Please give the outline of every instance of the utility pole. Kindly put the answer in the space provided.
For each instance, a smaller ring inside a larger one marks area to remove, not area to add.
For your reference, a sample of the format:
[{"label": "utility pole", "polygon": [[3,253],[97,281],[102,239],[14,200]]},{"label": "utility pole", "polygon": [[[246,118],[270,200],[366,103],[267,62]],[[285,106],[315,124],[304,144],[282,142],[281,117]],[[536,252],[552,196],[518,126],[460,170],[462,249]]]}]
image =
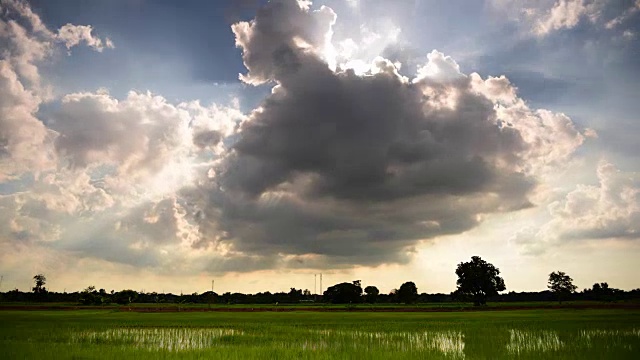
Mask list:
[{"label": "utility pole", "polygon": [[212,280],[211,289],[211,294],[207,297],[209,298],[208,305],[209,310],[211,307],[211,303],[213,299],[214,289],[214,280]]},{"label": "utility pole", "polygon": [[321,295],[322,293],[322,278],[323,274],[321,273],[318,273],[314,274],[314,292],[317,296],[318,293],[317,288],[317,284],[318,274],[319,276],[319,281],[320,289],[319,287],[320,293]]},{"label": "utility pole", "polygon": [[212,280],[212,285],[211,290],[213,294],[214,291],[214,286],[215,280]]}]

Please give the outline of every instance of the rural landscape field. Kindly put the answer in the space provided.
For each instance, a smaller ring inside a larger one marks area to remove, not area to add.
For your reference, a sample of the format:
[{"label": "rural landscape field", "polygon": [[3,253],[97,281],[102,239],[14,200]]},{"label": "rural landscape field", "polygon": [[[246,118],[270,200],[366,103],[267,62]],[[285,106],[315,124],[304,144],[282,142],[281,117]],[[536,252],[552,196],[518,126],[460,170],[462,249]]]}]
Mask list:
[{"label": "rural landscape field", "polygon": [[0,311],[0,346],[4,359],[155,359],[276,359],[637,359],[640,355],[640,310],[619,310],[613,309],[579,310],[569,309],[443,312],[323,312],[302,310],[291,312],[190,312],[148,313],[121,311],[82,310],[46,311]]},{"label": "rural landscape field", "polygon": [[0,0],[0,360],[48,359],[469,359],[640,359],[640,0]]}]

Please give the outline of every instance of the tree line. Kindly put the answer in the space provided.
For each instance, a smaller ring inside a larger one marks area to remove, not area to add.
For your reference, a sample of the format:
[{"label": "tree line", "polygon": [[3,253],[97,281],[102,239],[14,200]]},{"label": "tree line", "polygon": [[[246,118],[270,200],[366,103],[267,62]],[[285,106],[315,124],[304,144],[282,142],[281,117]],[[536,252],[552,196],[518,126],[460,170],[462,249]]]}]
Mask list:
[{"label": "tree line", "polygon": [[548,275],[548,290],[537,292],[516,292],[500,293],[507,290],[498,268],[475,255],[470,261],[458,264],[455,272],[458,277],[456,290],[449,294],[435,294],[419,293],[416,284],[409,280],[387,294],[382,294],[376,286],[370,285],[363,288],[361,280],[339,283],[329,287],[321,294],[313,294],[308,290],[292,288],[287,292],[262,292],[251,294],[225,292],[221,294],[210,291],[200,293],[174,295],[170,293],[163,293],[136,291],[130,289],[110,292],[90,286],[79,292],[66,293],[50,292],[45,287],[47,280],[45,274],[38,274],[33,277],[34,285],[30,292],[23,292],[16,289],[0,294],[0,301],[15,302],[45,302],[78,303],[84,305],[97,305],[142,303],[209,304],[292,304],[317,302],[338,304],[379,303],[401,303],[406,304],[456,302],[472,302],[477,306],[485,305],[488,301],[501,302],[595,300],[599,301],[611,301],[640,299],[640,289],[625,291],[609,287],[608,282],[596,283],[589,289],[578,292],[572,278],[562,271],[555,271]]}]

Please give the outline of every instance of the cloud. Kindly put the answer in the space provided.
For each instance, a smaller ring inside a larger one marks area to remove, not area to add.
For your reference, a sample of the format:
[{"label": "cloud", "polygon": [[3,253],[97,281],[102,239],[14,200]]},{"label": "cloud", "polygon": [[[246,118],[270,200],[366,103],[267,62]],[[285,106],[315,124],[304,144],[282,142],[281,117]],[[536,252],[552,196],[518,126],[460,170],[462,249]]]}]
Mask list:
[{"label": "cloud", "polygon": [[78,93],[66,95],[62,100],[60,109],[54,114],[52,127],[60,134],[56,140],[56,148],[60,155],[69,160],[71,166],[78,166],[82,167],[94,164],[113,164],[118,166],[119,171],[133,175],[140,172],[157,172],[175,155],[191,142],[188,126],[190,118],[187,111],[181,110],[167,102],[164,98],[147,93],[143,94],[131,92],[124,101],[119,101],[106,93]]},{"label": "cloud", "polygon": [[636,173],[624,172],[616,168],[613,164],[603,161],[599,165],[597,171],[598,185],[578,185],[574,191],[567,194],[565,198],[550,205],[549,210],[554,219],[549,225],[559,237],[567,239],[594,239],[617,238],[640,239],[640,175]]},{"label": "cloud", "polygon": [[[47,57],[50,52],[50,45],[45,39],[48,33],[37,16],[31,12],[29,7],[20,2],[4,1],[0,3],[0,42],[3,46],[3,50],[0,54],[0,181],[17,177],[22,173],[29,170],[37,171],[49,168],[54,165],[48,145],[51,141],[52,134],[34,115],[43,101],[48,95],[48,89],[41,84],[37,63]],[[23,16],[32,27],[32,33],[9,16],[14,12]]]},{"label": "cloud", "polygon": [[558,0],[548,12],[538,21],[534,30],[537,35],[542,36],[546,35],[552,31],[555,31],[563,29],[569,29],[575,27],[583,17],[589,18],[593,21],[597,20],[598,14],[597,8],[593,5],[597,3],[588,4],[583,0]]},{"label": "cloud", "polygon": [[51,127],[59,134],[55,140],[56,152],[62,163],[73,169],[93,174],[100,174],[101,186],[111,194],[116,194],[126,197],[134,204],[140,201],[137,197],[154,200],[159,196],[167,195],[192,184],[196,175],[202,171],[202,167],[215,160],[227,148],[223,140],[233,134],[245,117],[237,108],[218,105],[204,107],[198,101],[175,104],[171,103],[161,96],[145,93],[130,92],[125,99],[119,100],[103,90],[93,93],[80,93],[68,94],[62,99],[59,109],[51,115]]},{"label": "cloud", "polygon": [[[254,20],[232,25],[247,72],[240,77],[246,84],[272,84],[272,92],[252,111],[244,115],[236,104],[203,106],[197,101],[174,104],[158,94],[133,91],[120,100],[104,90],[66,94],[55,108],[46,112],[46,126],[35,115],[45,96],[24,87],[32,84],[12,61],[27,53],[25,63],[34,64],[46,58],[56,42],[71,46],[82,43],[97,50],[109,47],[106,41],[93,37],[90,26],[68,26],[56,35],[33,35],[6,24],[0,34],[10,32],[18,45],[7,63],[0,89],[10,95],[2,111],[22,109],[3,135],[9,141],[46,148],[49,167],[24,162],[24,169],[6,173],[17,177],[22,171],[40,169],[28,192],[8,195],[0,203],[9,215],[0,219],[9,239],[114,262],[175,271],[244,271],[275,267],[316,268],[408,262],[420,241],[473,229],[489,214],[511,212],[532,206],[530,197],[544,177],[572,157],[585,138],[567,115],[530,107],[507,78],[465,74],[454,59],[438,51],[429,52],[415,75],[400,75],[397,64],[380,56],[369,59],[371,47],[355,45],[353,54],[364,66],[357,69],[348,65],[347,43],[334,47],[333,29],[338,17],[328,6],[314,9],[309,1],[273,0],[259,9]],[[19,138],[18,133],[39,133],[41,137]],[[24,151],[11,150],[10,164]]]},{"label": "cloud", "polygon": [[526,30],[537,37],[543,38],[559,31],[574,29],[582,23],[588,23],[595,28],[601,31],[605,30],[618,32],[622,34],[629,31],[628,25],[632,24],[635,17],[640,11],[640,1],[594,0],[544,0],[540,1],[528,0],[492,0],[491,4],[495,10],[509,14],[511,19],[523,24]]},{"label": "cloud", "polygon": [[2,0],[0,3],[0,9],[6,16],[6,13],[14,12],[20,17],[24,19],[28,22],[34,33],[41,34],[48,37],[52,37],[52,33],[47,28],[42,21],[38,15],[33,12],[28,2],[20,0]]},{"label": "cloud", "polygon": [[171,194],[181,187],[190,185],[196,172],[223,151],[222,139],[232,134],[244,116],[237,108],[219,105],[203,106],[197,101],[172,104],[162,97],[146,93],[131,92],[125,99],[116,99],[104,90],[69,94],[62,97],[52,109],[39,113],[40,107],[47,102],[57,101],[39,71],[39,66],[49,60],[61,41],[67,48],[83,43],[97,50],[112,46],[111,42],[93,37],[89,26],[65,25],[56,35],[48,30],[25,2],[1,1],[0,36],[4,51],[0,55],[0,183],[9,180],[28,183],[23,191],[3,195],[0,200],[0,237],[4,248],[43,248],[140,266],[165,266],[168,270],[180,265],[166,259],[168,253],[179,254],[181,248],[187,249],[175,258],[186,259],[191,248],[190,227],[184,207]]},{"label": "cloud", "polygon": [[336,17],[331,9],[312,10],[295,1],[280,0],[267,4],[252,22],[239,23],[233,27],[248,73],[241,78],[250,83],[276,83],[273,91],[242,125],[231,148],[197,187],[184,192],[185,199],[199,215],[197,219],[202,241],[196,247],[225,247],[244,255],[280,259],[291,256],[316,264],[375,264],[407,261],[418,241],[443,235],[460,233],[475,227],[486,214],[513,211],[531,206],[528,196],[543,173],[571,156],[584,139],[567,116],[548,111],[530,109],[505,77],[483,79],[478,74],[464,75],[454,60],[437,51],[430,53],[427,62],[411,80],[398,74],[396,67],[387,59],[377,58],[361,76],[350,70],[332,70],[325,54]]},{"label": "cloud", "polygon": [[52,134],[34,115],[40,105],[41,99],[31,91],[25,89],[13,67],[8,60],[0,60],[0,181],[17,177],[25,171],[41,171],[52,167],[54,163],[50,149]]},{"label": "cloud", "polygon": [[[483,94],[495,104],[494,108],[501,124],[511,127],[517,131],[527,145],[522,155],[524,160],[521,164],[521,170],[530,175],[541,175],[566,162],[585,140],[585,136],[577,130],[575,125],[569,117],[561,113],[557,113],[544,109],[531,109],[524,100],[518,97],[516,89],[505,76],[495,77],[488,77],[485,81],[477,74],[471,74],[472,83],[475,90]],[[592,134],[588,131],[584,134]]]},{"label": "cloud", "polygon": [[309,11],[309,2],[293,0],[276,0],[270,2],[258,11],[255,19],[250,22],[240,22],[231,26],[236,38],[236,45],[243,49],[243,59],[249,74],[240,76],[243,81],[253,84],[260,84],[276,77],[278,73],[285,72],[298,66],[297,61],[293,56],[292,48],[303,48],[310,52],[317,52],[322,53],[329,45],[330,36],[326,31],[336,21],[336,15],[330,8],[322,6],[319,10]]},{"label": "cloud", "polygon": [[114,44],[109,38],[101,39],[92,35],[93,28],[89,25],[75,25],[68,23],[60,28],[56,37],[60,40],[63,41],[67,49],[83,43],[101,53],[106,48],[104,47],[114,49]]},{"label": "cloud", "polygon": [[[40,106],[52,99],[51,87],[45,84],[41,78],[39,65],[51,56],[59,39],[45,26],[38,15],[34,13],[26,2],[14,0],[1,0],[0,5],[0,43],[4,47],[0,57],[0,181],[17,177],[26,172],[37,172],[49,170],[55,167],[57,159],[52,145],[57,134],[46,126],[35,116]],[[102,46],[100,41],[90,37],[90,27],[84,27],[88,32],[83,39],[90,46]],[[67,24],[63,29],[73,29],[75,25]],[[67,48],[78,43],[67,43]]]},{"label": "cloud", "polygon": [[[146,93],[130,92],[126,98],[118,100],[102,89],[94,93],[67,94],[53,113],[48,124],[56,135],[54,143],[58,162],[56,171],[48,170],[34,177],[27,191],[6,196],[0,203],[0,208],[6,215],[0,222],[5,232],[0,236],[12,243],[51,248],[63,252],[73,252],[76,256],[98,258],[113,262],[145,267],[188,270],[190,265],[180,264],[187,259],[207,256],[212,259],[220,255],[215,251],[194,251],[194,244],[201,241],[196,222],[196,216],[178,195],[180,189],[194,186],[195,175],[207,172],[211,164],[225,148],[222,140],[232,135],[244,116],[237,108],[218,105],[203,107],[198,101],[173,104],[162,97]],[[200,268],[209,266],[207,261]]]},{"label": "cloud", "polygon": [[570,192],[547,206],[550,220],[537,227],[530,227],[522,230],[515,234],[511,240],[522,248],[525,254],[540,255],[552,248],[572,242],[592,240],[610,239],[621,240],[640,240],[640,181],[640,173],[620,171],[616,166],[606,161],[600,161],[597,170],[597,184],[593,185],[579,184]]},{"label": "cloud", "polygon": [[[632,20],[632,18],[640,12],[640,0],[635,0],[634,4],[627,8],[619,15],[606,22],[605,27],[608,29],[613,29],[618,27]],[[630,32],[629,30],[624,30],[626,31],[622,34]]]},{"label": "cloud", "polygon": [[54,212],[50,211],[46,207],[41,201],[20,195],[13,195],[9,196],[0,196],[0,208],[2,209],[0,217],[1,230],[0,231],[0,243],[13,247],[28,246],[36,242],[44,242],[58,239],[60,232],[60,226]]},{"label": "cloud", "polygon": [[[146,93],[131,92],[125,99],[116,99],[103,90],[69,94],[58,100],[54,98],[52,89],[40,75],[40,66],[50,60],[61,42],[68,48],[81,44],[100,50],[113,45],[108,39],[102,40],[92,36],[92,27],[67,24],[56,33],[50,32],[26,2],[3,0],[0,4],[0,38],[3,48],[0,58],[0,184],[9,180],[24,184],[19,192],[10,192],[0,198],[0,239],[6,248],[46,248],[88,257],[99,257],[114,262],[151,266],[167,263],[163,254],[177,251],[183,242],[194,241],[187,236],[189,227],[183,207],[172,194],[178,189],[192,184],[193,174],[223,151],[222,139],[230,135],[244,116],[238,109],[219,105],[206,107],[195,101],[172,105],[162,97]],[[56,101],[56,106],[40,113],[42,104]],[[150,251],[148,244],[162,244]]]}]

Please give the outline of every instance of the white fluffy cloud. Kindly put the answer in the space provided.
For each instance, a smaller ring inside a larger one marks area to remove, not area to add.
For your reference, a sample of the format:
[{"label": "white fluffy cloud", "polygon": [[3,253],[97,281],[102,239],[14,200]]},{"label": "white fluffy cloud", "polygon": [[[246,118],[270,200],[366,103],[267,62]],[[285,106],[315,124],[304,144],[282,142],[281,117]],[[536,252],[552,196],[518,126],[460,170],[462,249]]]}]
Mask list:
[{"label": "white fluffy cloud", "polygon": [[551,248],[578,241],[603,239],[632,240],[640,239],[640,173],[620,171],[616,166],[606,161],[600,161],[597,170],[597,184],[593,185],[579,184],[571,191],[560,199],[555,201],[548,205],[550,220],[538,227],[530,227],[522,230],[515,234],[512,241],[522,247],[526,253],[537,255],[544,253]]},{"label": "white fluffy cloud", "polygon": [[14,178],[27,171],[40,171],[51,168],[54,164],[53,154],[50,150],[50,145],[53,134],[48,128],[34,116],[42,99],[24,87],[18,75],[9,61],[3,58],[0,62],[0,181]]},{"label": "white fluffy cloud", "polygon": [[[50,168],[52,163],[47,145],[50,141],[51,133],[34,115],[48,92],[41,84],[40,75],[36,64],[50,53],[50,45],[45,39],[48,33],[36,15],[32,13],[29,7],[22,3],[4,0],[0,5],[0,42],[4,49],[0,55],[0,181],[19,176],[22,172]],[[32,28],[32,32],[7,16],[13,11],[25,18]]]},{"label": "white fluffy cloud", "polygon": [[548,12],[541,17],[536,24],[534,30],[537,35],[543,36],[553,31],[564,29],[569,29],[575,27],[583,17],[587,18],[591,21],[595,21],[598,17],[598,13],[597,2],[588,3],[583,0],[558,0]]},{"label": "white fluffy cloud", "polygon": [[[41,104],[52,99],[50,86],[43,84],[38,66],[49,57],[54,50],[56,43],[63,39],[51,33],[26,2],[15,0],[3,0],[0,4],[0,43],[4,47],[0,57],[0,180],[18,177],[23,173],[33,171],[37,172],[52,169],[56,164],[56,159],[52,144],[56,134],[46,126],[35,116]],[[61,33],[64,34],[67,48],[79,44],[66,36],[74,34],[80,36],[91,47],[102,46],[99,39],[91,37],[91,28],[66,24]],[[79,32],[72,29],[81,29]]]},{"label": "white fluffy cloud", "polygon": [[[516,89],[505,76],[495,77],[489,77],[484,80],[477,74],[471,74],[473,88],[494,102],[496,114],[501,124],[516,129],[528,145],[524,155],[521,170],[528,174],[542,175],[567,161],[583,143],[586,135],[577,130],[575,125],[569,117],[564,114],[542,109],[531,109],[524,100],[518,97]],[[585,133],[593,136],[594,131],[586,128]]]},{"label": "white fluffy cloud", "polygon": [[550,205],[549,210],[554,219],[550,225],[553,233],[563,238],[588,239],[617,238],[640,239],[640,174],[620,171],[613,164],[603,161],[599,165],[597,171],[598,185],[579,185],[563,199]]},{"label": "white fluffy cloud", "polygon": [[[39,66],[48,61],[60,42],[68,48],[84,44],[98,51],[114,47],[110,40],[94,37],[91,26],[64,25],[57,33],[50,32],[25,1],[1,0],[0,5],[0,41],[4,48],[0,60],[0,183],[12,181],[19,190],[0,197],[0,239],[5,246],[40,246],[73,251],[80,255],[106,258],[110,261],[146,264],[158,264],[163,254],[176,249],[146,249],[152,243],[190,248],[190,228],[184,208],[172,194],[177,190],[192,183],[193,175],[207,170],[207,166],[224,148],[223,139],[232,134],[245,116],[236,108],[217,105],[206,107],[196,101],[172,105],[163,97],[145,93],[132,92],[121,101],[102,91],[67,94],[60,99],[53,98],[49,87],[40,75]],[[60,101],[56,111],[47,111],[45,123],[38,112],[42,103]]]},{"label": "white fluffy cloud", "polygon": [[[140,266],[157,266],[181,267],[180,262],[194,254],[190,250],[194,244],[201,241],[196,222],[197,215],[189,211],[177,192],[184,187],[193,186],[196,175],[205,174],[225,146],[221,140],[233,134],[244,116],[237,108],[217,105],[205,107],[196,102],[172,104],[162,97],[146,93],[132,93],[120,101],[103,91],[93,93],[80,93],[65,95],[49,123],[56,135],[55,142],[58,163],[56,171],[45,171],[31,180],[26,191],[3,197],[0,205],[5,215],[0,220],[4,232],[0,236],[11,243],[50,247],[62,251],[71,251],[80,256],[98,257],[108,261]],[[218,252],[212,251],[207,256],[215,257]]]},{"label": "white fluffy cloud", "polygon": [[545,37],[557,31],[572,29],[576,27],[582,22],[587,22],[601,30],[615,31],[619,34],[631,32],[628,28],[636,20],[635,16],[640,12],[640,1],[593,0],[491,0],[492,5],[497,11],[507,13],[509,17],[525,25],[529,32],[538,37]]},{"label": "white fluffy cloud", "polygon": [[103,39],[96,37],[92,34],[93,28],[89,25],[80,25],[66,24],[59,29],[56,37],[65,44],[66,48],[69,49],[82,43],[83,43],[97,51],[102,52],[106,46],[106,48],[114,48],[113,42],[108,38]]},{"label": "white fluffy cloud", "polygon": [[190,114],[166,102],[164,98],[147,93],[143,94],[132,92],[122,101],[118,101],[105,92],[97,93],[80,93],[66,95],[62,100],[60,110],[55,114],[53,127],[60,133],[56,141],[56,149],[74,166],[84,167],[90,165],[108,164],[118,166],[120,172],[131,174],[148,172],[156,173],[173,158],[178,156],[180,152],[188,151],[187,147],[191,141],[189,129]]}]

